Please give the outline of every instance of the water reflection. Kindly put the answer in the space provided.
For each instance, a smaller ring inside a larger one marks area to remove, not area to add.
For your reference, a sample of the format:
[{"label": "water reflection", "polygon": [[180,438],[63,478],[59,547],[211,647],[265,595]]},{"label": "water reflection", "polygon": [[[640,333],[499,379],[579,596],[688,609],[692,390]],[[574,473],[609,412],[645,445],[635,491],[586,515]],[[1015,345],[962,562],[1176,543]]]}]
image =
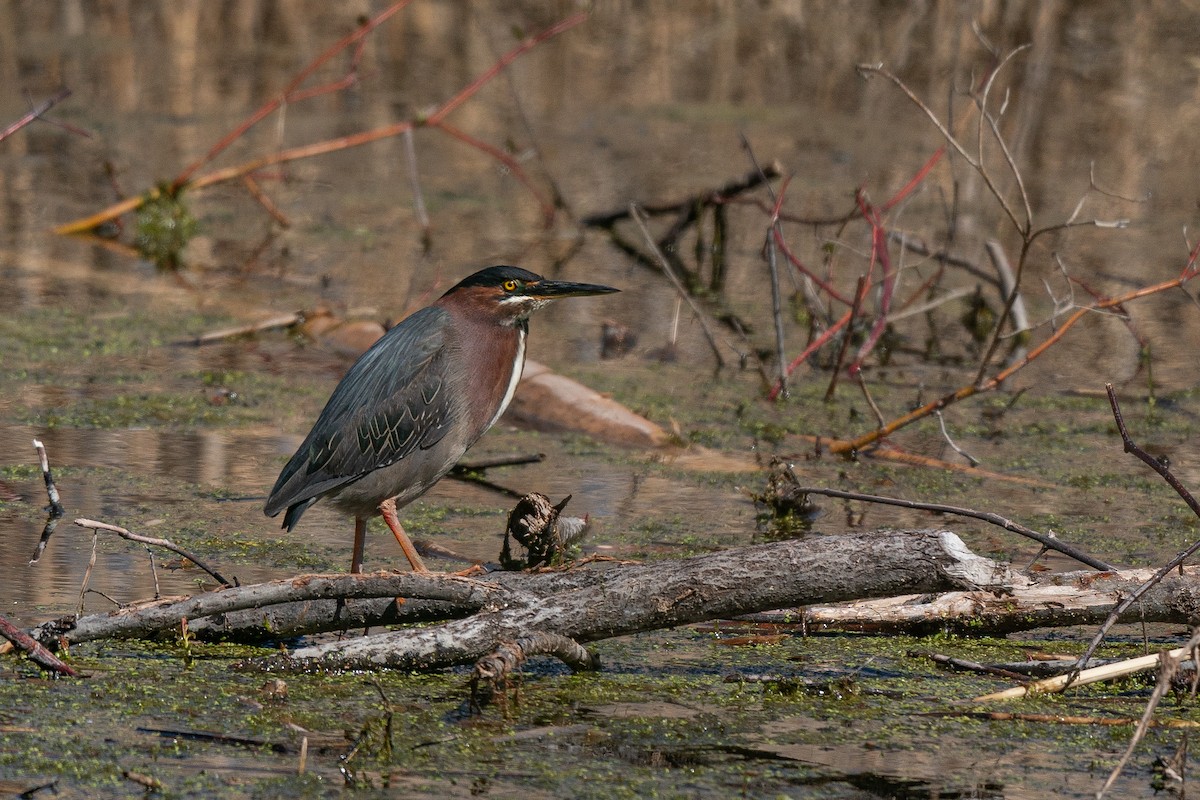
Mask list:
[{"label": "water reflection", "polygon": [[[199,429],[192,431],[73,429],[0,426],[0,466],[25,466],[19,477],[5,482],[0,517],[0,562],[11,567],[0,580],[0,608],[24,623],[72,612],[92,551],[92,534],[71,524],[73,518],[86,517],[125,526],[143,535],[167,537],[211,560],[215,541],[279,543],[281,556],[220,565],[220,569],[243,583],[293,575],[305,549],[320,553],[336,565],[351,548],[353,521],[319,503],[295,532],[286,535],[261,514],[262,501],[278,469],[299,443],[299,435],[283,435],[273,431]],[[488,477],[518,491],[542,490],[557,499],[572,493],[570,511],[597,519],[593,544],[607,547],[609,533],[620,531],[624,521],[651,512],[712,502],[703,489],[681,489],[671,480],[637,480],[627,468],[559,452],[549,440],[550,458],[541,464],[492,471]],[[476,485],[446,479],[401,517],[418,517],[414,538],[429,539],[469,560],[495,561],[511,499]],[[108,535],[99,537],[99,560],[89,586],[120,603],[153,597],[154,582],[146,549]],[[40,563],[28,566],[42,530],[46,498],[31,442],[35,436],[45,443],[67,512]],[[156,550],[162,593],[186,594],[212,582],[198,569],[160,570],[173,555]],[[502,425],[469,455],[511,453],[529,445],[529,438]],[[367,568],[394,567],[402,558],[391,536],[372,535],[367,546]],[[92,612],[112,605],[100,595],[89,595],[84,607]],[[674,538],[688,535],[683,527],[668,534]],[[736,506],[723,514],[741,515]],[[432,510],[434,522],[421,522]]]},{"label": "water reflection", "polygon": [[[113,244],[52,236],[52,227],[176,177],[380,1],[242,0],[236,3],[0,2],[0,125],[26,110],[23,89],[37,99],[70,87],[71,98],[49,115],[90,131],[91,139],[38,122],[0,144],[0,611],[27,623],[73,611],[92,539],[68,523],[71,516],[86,515],[169,536],[257,542],[263,558],[247,558],[232,571],[245,580],[293,573],[305,554],[350,552],[350,522],[318,504],[290,538],[262,516],[257,498],[310,422],[304,392],[332,386],[345,368],[345,358],[280,336],[199,350],[145,342],[104,352],[110,336],[189,335],[327,303],[338,309],[372,308],[373,319],[397,319],[478,266],[512,262],[557,277],[621,286],[620,301],[550,309],[533,323],[530,356],[556,366],[595,362],[607,318],[629,329],[640,343],[622,365],[635,403],[642,383],[670,383],[661,394],[674,408],[651,405],[657,423],[704,400],[721,409],[703,420],[680,413],[683,435],[739,424],[735,407],[755,403],[758,383],[731,369],[714,380],[704,335],[685,314],[677,346],[678,372],[642,358],[672,338],[675,293],[661,277],[572,221],[632,201],[678,201],[742,175],[750,168],[741,143],[743,133],[763,161],[778,160],[793,175],[784,209],[804,218],[846,213],[860,187],[877,203],[901,189],[943,140],[905,97],[886,81],[861,79],[856,63],[883,63],[972,142],[967,91],[1000,54],[1030,44],[1000,72],[991,108],[1008,103],[1000,127],[1021,167],[1037,226],[1061,223],[1080,205],[1078,220],[1132,218],[1130,230],[1081,227],[1047,234],[1033,248],[1023,284],[1034,321],[1048,320],[1058,307],[1168,279],[1180,271],[1196,223],[1198,18],[1189,6],[1117,3],[600,3],[576,30],[534,49],[451,116],[469,134],[509,152],[545,193],[554,186],[570,211],[543,229],[540,208],[508,168],[438,131],[419,130],[414,143],[424,197],[433,225],[428,253],[421,242],[403,145],[397,140],[288,165],[255,176],[289,223],[284,230],[235,182],[191,193],[202,233],[186,250],[187,269],[163,274]],[[536,31],[575,9],[574,4],[415,1],[367,42],[350,90],[292,104],[278,125],[274,120],[244,135],[214,166],[405,119],[450,97],[514,43],[513,30]],[[551,455],[543,464],[491,476],[520,490],[575,495],[569,510],[597,516],[595,542],[625,556],[755,541],[753,508],[727,481],[687,478],[632,454],[628,459],[593,457],[563,436],[511,435],[502,426],[482,443],[485,453],[529,450]],[[949,735],[928,742],[928,752],[877,746],[879,728],[837,733],[844,745],[812,746],[800,724],[763,729],[762,755],[861,778],[864,791],[941,791],[1007,797],[1091,796],[1089,760],[987,742],[983,751],[956,749]],[[1106,380],[1141,398],[1149,391],[1140,359],[1144,343],[1153,355],[1155,391],[1195,387],[1200,315],[1184,291],[1130,303],[1134,332],[1116,315],[1091,315],[1056,349],[1014,380],[1013,389],[1096,391]],[[1175,499],[1127,480],[1128,469],[1090,453],[1054,475],[1102,471],[1101,479],[1054,491],[959,484],[999,512],[1070,531],[1085,526],[1124,557],[1173,547],[1137,537]],[[35,426],[31,422],[105,402],[117,381],[148,374],[177,392],[205,392],[204,372],[261,374],[297,386],[251,425]],[[951,249],[989,271],[983,245],[997,238],[1012,257],[1021,243],[982,181],[953,154],[890,214],[889,225]],[[713,302],[755,328],[743,350],[773,349],[771,298],[761,252],[768,214],[749,202],[727,206],[727,272],[724,294]],[[494,558],[506,502],[478,487],[443,482],[413,508],[417,531],[476,558]],[[784,231],[799,258],[851,292],[871,249],[869,229],[788,224]],[[972,380],[971,354],[947,334],[943,361],[895,366],[868,374],[892,391],[928,398]],[[121,603],[153,595],[147,553],[140,547],[104,538],[90,585]],[[47,445],[69,513],[40,565],[26,567],[43,524],[41,476],[30,469],[36,435]],[[827,503],[819,528],[945,524],[942,517]],[[1163,409],[1162,446],[1190,485],[1200,483],[1190,410]],[[916,352],[959,321],[961,307],[915,316],[894,326],[900,345]],[[981,440],[990,466],[1020,470],[1030,456],[1022,436]],[[912,254],[893,254],[904,266],[898,294],[915,297],[942,267]],[[987,159],[1012,207],[1021,209],[1005,160],[985,133]],[[853,465],[812,464],[818,480],[855,483],[868,471]],[[1012,548],[993,531],[954,523],[979,551]],[[869,471],[881,494],[913,489],[899,471]],[[367,543],[369,563],[398,560],[391,537],[376,535]],[[195,571],[160,571],[164,593],[195,588]],[[945,453],[936,432],[907,433],[904,446]],[[1055,425],[1074,425],[1077,405],[1028,429],[1051,434]],[[655,669],[677,655],[669,647],[638,656],[638,668]],[[977,279],[950,269],[941,278],[946,289],[973,289]],[[808,329],[789,319],[788,352],[803,349]],[[342,77],[348,60],[336,58],[312,82]],[[977,411],[957,409],[948,424],[970,429]],[[715,384],[746,383],[718,401],[705,394]],[[708,263],[704,242],[687,239],[687,257]],[[110,601],[89,595],[86,607],[107,609]],[[1098,442],[1107,424],[1089,416]]]},{"label": "water reflection", "polygon": [[[1031,263],[1031,293],[1049,310],[1036,278],[1056,276],[1055,252],[1069,269],[1104,288],[1156,281],[1177,271],[1184,257],[1176,233],[1192,223],[1196,127],[1179,93],[1195,83],[1188,38],[1169,9],[1108,3],[1007,6],[992,2],[925,6],[768,4],[747,9],[714,1],[686,11],[661,3],[639,8],[600,4],[586,25],[530,53],[515,65],[511,90],[497,83],[455,112],[454,124],[493,143],[516,135],[519,99],[552,174],[577,213],[682,196],[744,172],[738,133],[804,179],[791,190],[797,203],[819,215],[847,205],[846,196],[859,185],[884,198],[906,181],[940,141],[906,99],[882,81],[863,81],[852,70],[858,62],[884,62],[941,113],[963,113],[966,82],[990,67],[993,59],[970,31],[975,24],[998,51],[1031,44],[1002,77],[1013,101],[1002,124],[1042,225],[1064,220],[1087,190],[1090,172],[1108,193],[1090,193],[1080,218],[1135,217],[1136,231],[1077,231],[1048,238]],[[115,198],[103,162],[112,162],[123,190],[134,192],[178,173],[265,98],[287,84],[299,66],[375,7],[365,2],[337,6],[294,0],[238,3],[237,8],[15,3],[0,11],[0,25],[21,34],[0,51],[0,75],[37,95],[68,85],[76,94],[54,113],[94,132],[89,140],[47,124],[34,125],[4,143],[0,179],[6,204],[3,275],[18,278],[0,306],[87,306],[98,290],[129,298],[160,291],[145,267],[102,247],[87,248],[45,236],[46,228]],[[421,133],[416,147],[435,224],[433,258],[424,257],[407,199],[398,195],[408,176],[398,141],[291,166],[266,188],[294,224],[265,260],[281,257],[303,291],[281,291],[279,275],[252,274],[230,287],[227,270],[260,264],[251,251],[270,221],[241,189],[219,186],[194,198],[207,232],[190,253],[194,302],[236,312],[301,306],[311,300],[314,278],[327,282],[333,298],[352,304],[385,300],[397,310],[470,267],[493,261],[519,261],[540,270],[563,254],[561,235],[540,236],[539,209],[520,185],[483,155],[443,136]],[[229,159],[391,122],[450,96],[510,45],[513,24],[532,31],[552,22],[551,11],[532,4],[506,12],[454,3],[416,3],[378,31],[363,55],[357,89],[290,106],[283,129],[259,125],[234,147]],[[904,209],[902,222],[937,240],[951,202],[957,250],[978,260],[983,239],[999,236],[1012,249],[1002,216],[969,169],[938,175]],[[1118,322],[1097,318],[1037,375],[1087,385],[1132,375],[1138,347]],[[756,211],[737,220],[728,295],[748,319],[760,319],[766,298],[758,255],[763,219]],[[660,344],[672,295],[652,276],[633,273],[622,323]],[[1138,323],[1152,341],[1200,340],[1200,324],[1183,298],[1157,298]],[[590,279],[611,278],[623,262],[597,237],[575,259]],[[1175,387],[1195,382],[1188,365],[1161,347],[1155,379]],[[794,233],[801,256],[818,263],[826,238]],[[22,111],[19,92],[0,96],[0,115],[10,119]],[[314,80],[333,80],[346,68],[339,60]],[[524,132],[513,144],[523,159],[531,155]],[[118,278],[106,288],[98,277],[111,270]],[[684,353],[704,359],[703,345]],[[844,266],[850,284],[858,270]]]}]

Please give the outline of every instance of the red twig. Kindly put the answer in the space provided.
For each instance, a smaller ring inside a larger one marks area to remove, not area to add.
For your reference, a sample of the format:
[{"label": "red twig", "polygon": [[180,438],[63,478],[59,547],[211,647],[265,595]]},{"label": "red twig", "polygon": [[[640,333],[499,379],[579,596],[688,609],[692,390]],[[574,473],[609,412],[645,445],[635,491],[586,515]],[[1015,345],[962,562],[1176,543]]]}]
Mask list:
[{"label": "red twig", "polygon": [[944,264],[939,262],[939,266],[936,272],[932,275],[910,294],[909,299],[901,303],[896,313],[907,310],[923,296],[927,295],[933,287],[939,283],[944,273],[945,269]]},{"label": "red twig", "polygon": [[40,643],[16,626],[4,616],[0,615],[0,634],[15,646],[28,654],[31,660],[44,669],[72,677],[79,677],[78,672],[58,658]]},{"label": "red twig", "polygon": [[[0,131],[0,142],[24,127],[43,116],[48,110],[71,94],[71,89],[63,88],[56,94],[32,109],[16,121]],[[75,128],[71,129],[87,137],[88,134]]]},{"label": "red twig", "polygon": [[857,452],[898,430],[943,408],[979,393],[994,390],[1015,373],[1039,357],[1063,337],[1081,318],[1094,311],[1112,309],[1128,302],[1175,288],[1179,288],[1200,274],[1200,242],[1193,248],[1183,269],[1177,278],[1137,289],[1117,297],[1104,300],[1087,307],[1080,308],[1060,324],[1050,336],[1028,352],[1024,358],[1010,365],[988,380],[969,384],[909,412],[881,427],[853,440],[839,442],[830,446],[830,452],[841,454]]},{"label": "red twig", "polygon": [[[188,185],[192,190],[239,178],[268,166],[343,150],[398,135],[419,126],[438,126],[447,114],[467,100],[502,69],[521,55],[542,42],[586,20],[587,12],[580,12],[531,38],[525,40],[429,116],[423,119],[403,121],[339,138],[313,143],[275,152],[241,164],[217,170],[191,179]],[[88,217],[66,223],[55,228],[54,232],[60,235],[69,235],[90,231],[97,226],[138,208],[148,200],[156,198],[162,193],[159,189],[152,189],[143,195],[125,200]]]},{"label": "red twig", "polygon": [[459,93],[424,120],[425,124],[432,126],[437,124],[517,58],[540,43],[585,21],[589,17],[589,12],[583,11],[566,18],[535,36],[527,38],[516,48],[505,54],[490,68],[479,76]]},{"label": "red twig", "polygon": [[[776,226],[774,232],[775,241],[780,250],[797,271],[811,280],[831,297],[848,306],[853,302],[840,293],[829,283],[807,268],[792,252],[787,246],[784,240],[780,226]],[[776,215],[778,219],[785,219],[780,215]]]},{"label": "red twig", "polygon": [[491,144],[478,139],[455,127],[443,121],[434,124],[426,123],[483,152],[505,165],[514,177],[524,185],[537,200],[542,208],[544,223],[547,227],[552,223],[555,215],[555,207],[540,191],[520,166],[515,159],[508,154]]},{"label": "red twig", "polygon": [[883,272],[878,314],[866,339],[857,352],[854,360],[848,369],[848,374],[855,377],[861,369],[862,363],[874,348],[886,325],[886,319],[890,306],[895,281],[895,277],[887,250],[887,236],[879,211],[866,201],[865,193],[860,190],[856,196],[860,210],[872,229],[872,246],[867,276],[871,276],[876,262],[880,264]]},{"label": "red twig", "polygon": [[357,81],[357,69],[361,54],[361,46],[356,52],[348,73],[338,81],[322,86],[299,91],[299,87],[318,69],[344,48],[361,40],[381,24],[410,3],[412,0],[400,0],[333,44],[297,74],[289,84],[275,97],[263,105],[241,124],[215,144],[205,155],[187,167],[174,181],[171,188],[174,192],[187,184],[196,171],[211,161],[255,125],[285,104],[295,102],[347,87]]},{"label": "red twig", "polygon": [[[800,273],[814,282],[832,298],[852,308],[790,363],[786,371],[787,376],[857,315],[857,309],[864,299],[867,288],[871,285],[875,264],[879,262],[883,273],[878,314],[866,339],[849,368],[849,374],[856,375],[861,369],[862,362],[873,350],[886,327],[895,287],[896,276],[887,248],[887,233],[882,216],[911,193],[928,175],[945,153],[945,147],[941,146],[901,189],[879,208],[870,205],[861,189],[855,196],[858,211],[872,228],[872,247],[867,271],[852,299],[846,298],[830,284],[805,267],[787,246],[778,222],[786,217],[780,209],[782,197],[777,199],[771,211],[774,238],[779,249]],[[782,379],[774,385],[768,394],[768,399],[775,400],[783,389]],[[845,220],[827,220],[822,222],[836,222]]]},{"label": "red twig", "polygon": [[[848,324],[852,316],[852,311],[848,310],[843,316],[816,339],[799,355],[788,365],[787,373],[790,377],[792,372],[808,359],[811,355],[830,340],[840,329]],[[782,391],[783,387],[782,383],[777,382],[768,393],[768,399],[774,401]]]},{"label": "red twig", "polygon": [[910,194],[928,175],[945,153],[945,145],[940,146],[904,187],[890,198],[878,209],[866,202],[864,194],[860,191],[856,197],[861,212],[872,228],[872,268],[876,258],[882,267],[882,282],[878,315],[866,340],[860,348],[848,370],[850,375],[857,375],[861,370],[863,361],[873,350],[887,325],[887,317],[891,307],[897,276],[889,256],[887,232],[883,224],[883,215]]},{"label": "red twig", "polygon": [[909,194],[923,181],[945,153],[945,145],[941,145],[921,168],[904,187],[891,198],[882,205],[881,211],[885,213],[895,206]]},{"label": "red twig", "polygon": [[865,297],[868,285],[865,275],[859,277],[853,304],[851,307],[847,330],[835,361],[829,385],[824,399],[827,403],[833,399],[838,381],[839,374],[852,337],[854,319],[858,316],[862,301]]},{"label": "red twig", "polygon": [[272,216],[281,227],[286,228],[290,228],[290,222],[286,216],[263,191],[261,187],[252,175],[248,174],[243,177],[243,183],[253,198],[259,202],[267,212],[268,214]]}]

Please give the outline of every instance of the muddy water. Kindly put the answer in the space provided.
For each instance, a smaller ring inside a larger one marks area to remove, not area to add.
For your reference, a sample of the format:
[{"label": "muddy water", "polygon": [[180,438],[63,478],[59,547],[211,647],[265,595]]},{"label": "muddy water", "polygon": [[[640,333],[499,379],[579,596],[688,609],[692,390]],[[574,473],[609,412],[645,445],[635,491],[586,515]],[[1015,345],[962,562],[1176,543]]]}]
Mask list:
[{"label": "muddy water", "polygon": [[[801,434],[849,435],[870,429],[870,408],[844,384],[834,405],[820,403],[828,373],[801,370],[797,400],[776,409],[765,404],[755,368],[719,373],[700,329],[684,312],[672,364],[649,357],[672,338],[675,299],[669,284],[573,220],[598,211],[683,198],[745,174],[750,166],[739,136],[793,176],[783,210],[799,218],[826,218],[851,212],[858,187],[879,204],[901,189],[943,142],[896,86],[856,75],[856,63],[883,63],[955,126],[972,154],[979,143],[965,92],[993,63],[971,23],[1000,51],[1031,45],[1001,70],[989,99],[1025,184],[1036,229],[1067,220],[1129,220],[1128,228],[1078,227],[1037,238],[1022,282],[1038,342],[1057,310],[1174,277],[1184,265],[1196,214],[1196,15],[1170,5],[1030,3],[854,4],[598,4],[588,22],[533,50],[449,117],[454,126],[510,152],[544,196],[556,186],[567,207],[548,229],[530,192],[495,160],[437,131],[420,130],[413,140],[432,246],[424,252],[403,145],[398,138],[260,173],[258,183],[289,222],[283,229],[234,181],[189,196],[200,228],[176,271],[162,271],[113,241],[56,237],[48,229],[177,175],[378,3],[8,3],[0,7],[0,123],[65,85],[74,93],[49,115],[90,136],[43,121],[0,143],[0,611],[26,623],[73,611],[93,543],[69,518],[98,517],[211,554],[243,581],[343,566],[351,525],[318,504],[291,537],[260,515],[262,497],[349,361],[344,349],[275,331],[200,348],[177,344],[202,333],[322,304],[347,317],[399,320],[475,268],[495,262],[623,287],[621,296],[562,302],[533,320],[529,355],[598,387],[689,439],[746,462],[812,450]],[[986,401],[947,411],[949,430],[985,467],[1039,483],[985,483],[883,465],[797,460],[813,482],[988,508],[1063,535],[1114,561],[1150,561],[1187,543],[1194,525],[1166,490],[1118,454],[1099,389],[1117,383],[1138,432],[1197,486],[1195,371],[1200,313],[1178,290],[1128,304],[1132,322],[1096,313],[1009,386],[1027,392],[1006,418]],[[592,545],[614,555],[665,556],[757,540],[754,475],[728,468],[703,472],[573,435],[528,431],[503,422],[479,444],[479,454],[545,452],[543,464],[497,470],[489,478],[519,490],[540,489],[598,520]],[[538,31],[572,9],[529,4],[496,11],[453,2],[414,2],[366,43],[354,88],[295,103],[233,144],[216,166],[409,118],[451,96],[513,44],[513,30]],[[992,275],[982,244],[996,238],[1015,262],[1021,241],[980,178],[954,153],[886,217],[889,226],[950,250]],[[897,346],[888,367],[869,365],[867,376],[887,417],[972,380],[975,351],[960,326],[962,301],[896,323]],[[722,328],[724,358],[773,348],[769,287],[760,250],[767,217],[755,204],[728,207],[728,277],[716,304],[753,325],[748,343]],[[445,481],[405,512],[411,530],[477,560],[495,558],[507,498],[478,486]],[[786,224],[789,246],[815,268],[831,250],[830,279],[848,293],[868,262],[870,231],[857,220],[844,227]],[[85,606],[94,610],[152,595],[155,583],[143,548],[102,538]],[[29,440],[46,442],[68,513],[38,566],[26,564],[42,529],[44,494]],[[929,281],[948,293],[984,279],[893,249],[905,299]],[[941,517],[825,504],[817,527],[948,524]],[[630,327],[639,343],[623,361],[600,361],[600,325],[608,319]],[[1021,559],[1034,551],[981,526],[955,523],[976,549]],[[932,422],[894,437],[905,449],[956,460]],[[985,133],[985,159],[1015,215],[1026,214],[998,147]],[[204,582],[193,570],[159,570],[162,593],[188,592]],[[400,554],[382,533],[369,543],[368,562],[386,566]],[[805,346],[807,326],[788,321],[788,357]],[[335,81],[348,61],[340,55],[314,81]],[[921,358],[935,330],[939,358]],[[1155,407],[1141,350],[1150,352]]]}]

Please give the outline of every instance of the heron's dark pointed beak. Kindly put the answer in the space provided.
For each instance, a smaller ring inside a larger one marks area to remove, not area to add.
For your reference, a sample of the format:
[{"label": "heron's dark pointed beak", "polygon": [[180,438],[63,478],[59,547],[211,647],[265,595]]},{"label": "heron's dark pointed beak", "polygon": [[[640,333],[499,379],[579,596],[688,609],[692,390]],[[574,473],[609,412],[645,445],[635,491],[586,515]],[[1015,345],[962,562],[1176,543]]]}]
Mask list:
[{"label": "heron's dark pointed beak", "polygon": [[526,295],[540,299],[555,299],[566,297],[596,295],[619,292],[620,290],[612,287],[601,285],[571,282],[545,280],[527,287]]}]

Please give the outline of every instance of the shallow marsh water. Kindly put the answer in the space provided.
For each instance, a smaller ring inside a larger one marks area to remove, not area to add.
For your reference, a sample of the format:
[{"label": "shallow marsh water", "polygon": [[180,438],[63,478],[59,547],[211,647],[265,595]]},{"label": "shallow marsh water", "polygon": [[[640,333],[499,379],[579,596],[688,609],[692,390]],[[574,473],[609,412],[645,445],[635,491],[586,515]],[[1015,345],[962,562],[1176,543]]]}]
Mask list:
[{"label": "shallow marsh water", "polygon": [[[1182,269],[1196,214],[1196,14],[1168,5],[1084,4],[598,4],[587,23],[534,49],[451,116],[455,126],[512,152],[544,193],[553,177],[570,207],[548,231],[530,194],[492,159],[431,130],[414,137],[433,246],[424,254],[399,140],[292,164],[259,180],[292,225],[281,231],[243,189],[228,183],[189,196],[200,228],[178,271],[163,271],[106,241],[56,237],[48,229],[148,187],[176,175],[377,3],[91,4],[70,1],[0,6],[0,123],[64,85],[74,92],[49,115],[91,132],[91,139],[41,122],[0,143],[0,612],[25,624],[73,612],[93,543],[68,520],[83,515],[166,536],[207,555],[244,581],[344,567],[352,525],[318,504],[292,536],[261,516],[261,498],[349,362],[339,349],[276,331],[198,348],[177,343],[202,333],[322,304],[353,317],[397,320],[476,267],[497,262],[623,287],[620,296],[564,302],[533,319],[530,355],[611,395],[690,441],[749,464],[786,454],[812,483],[983,508],[1057,534],[1116,563],[1151,564],[1192,541],[1198,527],[1169,489],[1119,449],[1101,386],[1118,384],[1133,433],[1197,488],[1195,360],[1200,313],[1181,291],[1128,304],[1152,359],[1154,403],[1136,340],[1115,316],[1095,314],[998,394],[946,410],[952,436],[989,469],[1036,483],[999,482],[867,460],[808,459],[810,434],[849,435],[871,429],[871,411],[848,381],[824,404],[827,371],[801,371],[792,401],[767,406],[756,369],[716,371],[700,329],[684,314],[674,363],[648,358],[669,339],[675,299],[669,284],[571,220],[637,202],[671,201],[742,176],[750,168],[738,134],[794,175],[784,210],[810,218],[845,213],[858,186],[882,203],[917,172],[941,139],[892,85],[856,76],[855,63],[884,62],[941,113],[990,62],[970,23],[1001,49],[1033,43],[1003,71],[993,102],[1011,92],[1004,124],[1041,225],[1065,220],[1095,178],[1080,218],[1132,219],[1126,230],[1079,228],[1041,238],[1022,284],[1036,321],[1070,293],[1058,265],[1107,295],[1171,278]],[[265,676],[229,670],[240,649],[94,645],[71,654],[92,677],[77,683],[48,681],[9,657],[0,662],[0,794],[56,779],[60,796],[128,796],[122,769],[151,775],[172,795],[330,795],[345,783],[338,762],[360,738],[350,785],[418,796],[1091,797],[1130,732],[927,716],[997,683],[949,676],[908,651],[937,649],[976,659],[1017,659],[1026,647],[1076,649],[1087,631],[987,642],[846,636],[797,637],[765,648],[725,648],[710,631],[683,630],[600,643],[604,673],[574,678],[553,664],[533,663],[509,707],[465,718],[463,675],[290,676],[286,701],[264,696]],[[763,487],[759,471],[704,470],[570,434],[528,431],[503,420],[471,455],[545,452],[544,463],[489,472],[495,482],[563,497],[598,521],[590,544],[618,556],[665,558],[764,539],[749,493]],[[392,122],[446,99],[513,45],[512,30],[537,31],[575,8],[528,3],[487,11],[459,2],[414,2],[368,41],[358,87],[289,106],[285,124],[256,127],[218,163]],[[887,417],[972,380],[975,354],[960,327],[961,302],[935,311],[941,358],[919,358],[931,329],[923,315],[902,322],[889,365],[868,367],[870,388]],[[987,267],[981,243],[995,236],[1015,258],[1017,240],[978,180],[959,159],[942,165],[888,218],[891,226],[943,244],[954,198],[954,252]],[[509,500],[480,487],[446,480],[403,513],[410,531],[478,559],[494,559]],[[716,302],[754,325],[748,350],[773,347],[761,208],[730,205],[727,286]],[[980,523],[828,501],[816,530],[937,524],[958,530],[975,550],[1023,563],[1036,549]],[[835,282],[849,292],[871,246],[862,224],[844,231],[789,224],[789,244],[811,265],[833,246]],[[145,550],[102,538],[91,587],[122,603],[153,595]],[[1137,717],[1147,688],[1137,683],[1023,705],[1020,710]],[[46,442],[68,513],[38,566],[26,565],[42,528],[45,498],[30,439]],[[1148,795],[1152,757],[1173,752],[1179,735],[1154,730],[1117,788],[1120,797]],[[640,344],[621,361],[600,361],[600,324],[608,318],[632,328]],[[899,447],[955,459],[932,420],[892,437]],[[275,750],[157,736],[138,729],[218,731],[281,745]],[[936,274],[937,265],[897,251],[905,296]],[[203,577],[183,569],[159,571],[163,593],[193,592]],[[367,545],[368,567],[396,563],[396,545],[378,530]],[[789,356],[805,346],[806,327],[788,323]],[[307,774],[294,776],[302,735],[311,737]],[[942,288],[974,287],[976,277],[947,271]],[[1126,632],[1113,650],[1136,651],[1138,632]],[[390,751],[382,733],[390,710],[397,735]],[[90,593],[85,608],[102,611],[110,601]]]}]

